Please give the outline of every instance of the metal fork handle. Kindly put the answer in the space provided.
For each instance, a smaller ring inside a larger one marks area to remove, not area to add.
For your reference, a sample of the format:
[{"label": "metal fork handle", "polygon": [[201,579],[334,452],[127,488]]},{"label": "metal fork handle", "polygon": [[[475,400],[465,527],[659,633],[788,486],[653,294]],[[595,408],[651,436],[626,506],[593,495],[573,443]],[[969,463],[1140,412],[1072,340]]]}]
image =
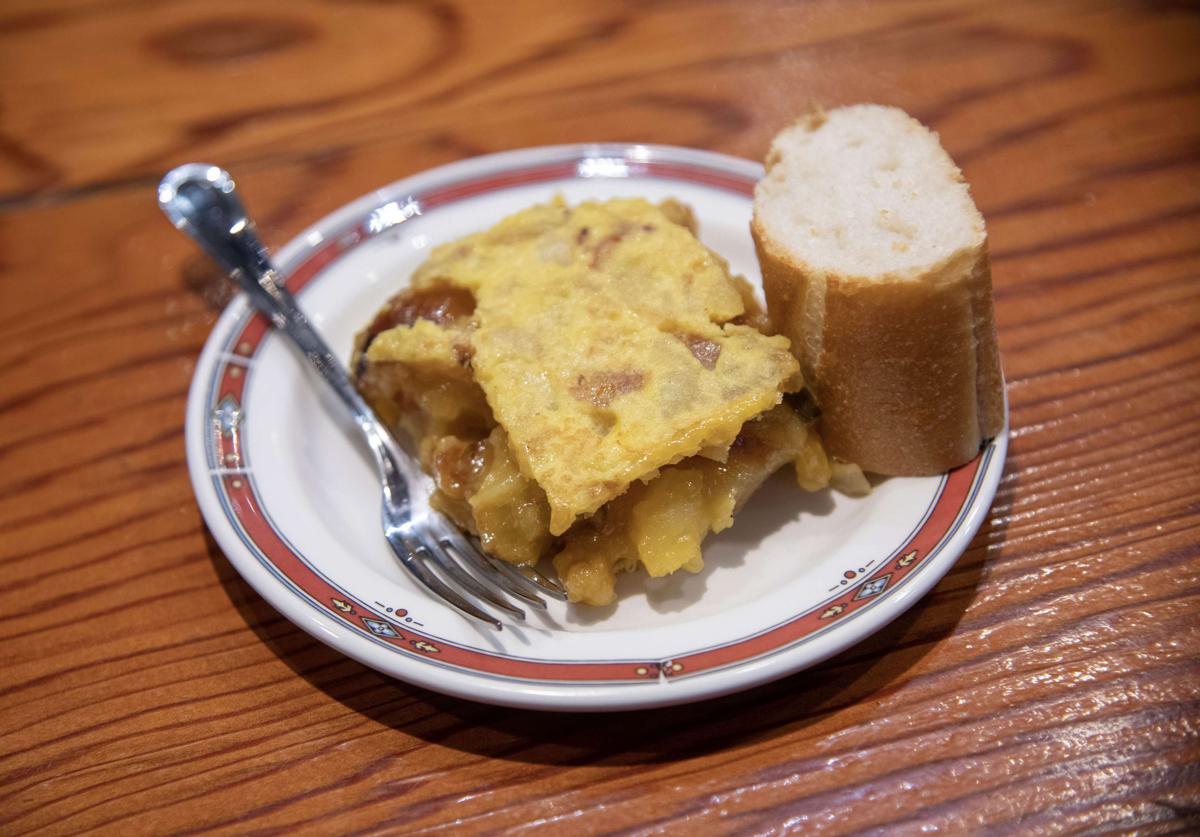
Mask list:
[{"label": "metal fork handle", "polygon": [[[239,198],[232,177],[220,167],[195,163],[178,167],[163,177],[158,194],[159,205],[178,230],[188,235],[236,281],[255,308],[264,314],[297,348],[347,406],[371,448],[382,474],[384,536],[399,560],[424,586],[466,615],[501,629],[501,622],[454,591],[426,566],[422,555],[465,590],[521,620],[525,613],[502,599],[457,565],[437,537],[430,541],[414,519],[414,499],[409,486],[421,485],[421,473],[353,386],[346,371],[300,309],[295,299],[284,285]],[[487,563],[460,534],[445,528],[443,537],[459,554]],[[497,589],[544,609],[544,603],[531,593],[517,592],[493,574],[490,578]],[[563,591],[543,579],[539,584],[524,578],[525,584],[563,599]],[[423,506],[425,521],[430,510]]]},{"label": "metal fork handle", "polygon": [[406,504],[410,501],[403,483],[417,475],[388,430],[382,425],[351,383],[347,372],[301,310],[292,294],[284,287],[253,222],[244,209],[231,176],[220,167],[197,163],[182,165],[168,173],[159,186],[158,199],[161,208],[178,229],[188,235],[236,281],[254,307],[270,319],[278,330],[289,338],[347,406],[382,468],[397,479],[389,479],[393,502]]}]

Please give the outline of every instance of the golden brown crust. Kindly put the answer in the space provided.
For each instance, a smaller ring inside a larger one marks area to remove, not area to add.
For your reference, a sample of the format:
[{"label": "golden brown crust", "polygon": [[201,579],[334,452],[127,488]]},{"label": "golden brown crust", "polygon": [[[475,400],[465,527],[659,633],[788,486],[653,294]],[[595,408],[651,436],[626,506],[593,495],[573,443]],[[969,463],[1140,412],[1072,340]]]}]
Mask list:
[{"label": "golden brown crust", "polygon": [[989,263],[986,246],[959,253],[921,278],[862,279],[823,274],[803,264],[769,239],[756,220],[751,229],[763,274],[769,314],[775,329],[789,338],[821,411],[821,432],[830,454],[876,473],[894,475],[930,475],[964,464],[976,454],[982,441],[1003,429],[1003,390],[992,309]]}]

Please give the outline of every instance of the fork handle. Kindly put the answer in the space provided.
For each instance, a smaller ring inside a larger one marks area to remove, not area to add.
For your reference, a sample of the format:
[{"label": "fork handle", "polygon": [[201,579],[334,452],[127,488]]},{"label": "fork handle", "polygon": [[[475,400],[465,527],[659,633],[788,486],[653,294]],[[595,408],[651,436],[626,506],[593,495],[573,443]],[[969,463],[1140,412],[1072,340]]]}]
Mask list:
[{"label": "fork handle", "polygon": [[395,441],[354,387],[345,369],[300,309],[294,297],[281,282],[267,250],[258,237],[255,225],[244,209],[231,176],[220,167],[192,162],[172,170],[161,181],[158,192],[159,205],[175,226],[190,237],[215,261],[222,266],[245,293],[253,306],[270,319],[276,328],[291,340],[350,410],[382,467],[395,469],[407,475],[407,458],[400,453]]}]

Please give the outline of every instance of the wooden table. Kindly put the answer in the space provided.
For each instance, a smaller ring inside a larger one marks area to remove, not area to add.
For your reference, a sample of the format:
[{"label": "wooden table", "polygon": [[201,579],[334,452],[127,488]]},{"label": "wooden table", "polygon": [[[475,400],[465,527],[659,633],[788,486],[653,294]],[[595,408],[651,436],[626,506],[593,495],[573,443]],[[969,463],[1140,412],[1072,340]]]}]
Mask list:
[{"label": "wooden table", "polygon": [[[892,2],[415,2],[7,0],[0,8],[0,403],[0,832],[417,831],[453,824],[477,830],[738,832],[997,829],[1029,833],[1114,828],[1166,834],[1200,826],[1200,15],[1191,3],[919,0]],[[152,189],[165,169],[189,159],[219,161],[239,174],[269,241],[277,245],[343,202],[406,174],[469,155],[535,144],[644,139],[761,158],[771,136],[812,100],[829,105],[865,100],[899,104],[935,128],[966,173],[991,229],[997,311],[1014,428],[1006,473],[987,525],[937,589],[885,631],[823,665],[760,689],[687,708],[619,715],[541,714],[476,705],[400,684],[335,653],[285,621],[238,577],[207,534],[189,487],[182,436],[185,395],[200,347],[228,294],[227,286],[159,216]]]}]

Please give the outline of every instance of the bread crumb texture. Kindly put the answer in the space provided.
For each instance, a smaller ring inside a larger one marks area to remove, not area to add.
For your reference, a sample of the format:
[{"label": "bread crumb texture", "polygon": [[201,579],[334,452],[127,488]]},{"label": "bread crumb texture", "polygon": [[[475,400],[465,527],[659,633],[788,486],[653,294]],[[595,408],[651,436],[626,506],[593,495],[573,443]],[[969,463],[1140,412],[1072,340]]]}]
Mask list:
[{"label": "bread crumb texture", "polygon": [[820,119],[802,118],[777,136],[767,157],[768,171],[756,188],[756,222],[773,241],[798,255],[809,269],[848,277],[881,279],[921,276],[960,251],[981,246],[985,236],[984,220],[973,203],[961,173],[940,144],[937,135],[898,108],[863,104],[823,112]]}]

